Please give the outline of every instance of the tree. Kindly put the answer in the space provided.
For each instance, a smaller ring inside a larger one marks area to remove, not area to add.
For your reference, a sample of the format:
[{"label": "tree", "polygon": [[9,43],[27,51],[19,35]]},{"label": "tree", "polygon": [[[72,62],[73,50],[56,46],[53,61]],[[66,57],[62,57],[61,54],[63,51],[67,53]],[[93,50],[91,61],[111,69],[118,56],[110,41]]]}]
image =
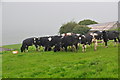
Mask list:
[{"label": "tree", "polygon": [[73,29],[73,33],[80,34],[85,34],[91,29],[85,25],[76,25]]},{"label": "tree", "polygon": [[88,19],[86,19],[81,21],[77,24],[82,25],[89,25],[94,24],[98,24],[98,22]]},{"label": "tree", "polygon": [[75,23],[77,22],[70,21],[72,22],[69,22],[65,24],[63,24],[60,28],[59,32],[60,34],[65,33],[72,32],[74,27],[79,24]]}]

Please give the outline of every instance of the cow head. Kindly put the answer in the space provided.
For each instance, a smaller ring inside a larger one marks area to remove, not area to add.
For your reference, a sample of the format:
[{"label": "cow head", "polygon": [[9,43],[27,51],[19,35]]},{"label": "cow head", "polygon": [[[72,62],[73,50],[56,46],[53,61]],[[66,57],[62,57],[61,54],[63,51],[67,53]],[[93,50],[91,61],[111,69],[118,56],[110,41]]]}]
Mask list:
[{"label": "cow head", "polygon": [[106,31],[105,30],[101,32],[104,34],[105,33],[106,35]]},{"label": "cow head", "polygon": [[21,48],[21,52],[24,52],[25,51],[25,47],[23,45]]}]

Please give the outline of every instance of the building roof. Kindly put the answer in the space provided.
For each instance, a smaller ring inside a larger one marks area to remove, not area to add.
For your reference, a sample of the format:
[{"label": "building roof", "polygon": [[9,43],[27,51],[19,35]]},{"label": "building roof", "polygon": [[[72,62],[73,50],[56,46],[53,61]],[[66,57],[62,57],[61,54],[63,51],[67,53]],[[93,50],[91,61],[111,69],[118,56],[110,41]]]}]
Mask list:
[{"label": "building roof", "polygon": [[97,30],[101,31],[106,30],[113,29],[118,27],[118,21],[116,21],[112,22],[102,23],[90,25],[87,26],[91,28],[90,31],[94,31]]}]

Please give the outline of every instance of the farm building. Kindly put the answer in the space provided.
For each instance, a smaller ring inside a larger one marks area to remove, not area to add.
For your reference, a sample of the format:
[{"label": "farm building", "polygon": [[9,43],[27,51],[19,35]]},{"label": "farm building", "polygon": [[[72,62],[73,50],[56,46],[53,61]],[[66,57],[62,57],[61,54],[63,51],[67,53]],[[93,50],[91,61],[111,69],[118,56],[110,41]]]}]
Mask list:
[{"label": "farm building", "polygon": [[120,23],[117,21],[112,22],[102,23],[90,25],[87,26],[91,28],[90,31],[94,31],[99,30],[100,31],[107,30],[114,29],[118,27],[120,27]]}]

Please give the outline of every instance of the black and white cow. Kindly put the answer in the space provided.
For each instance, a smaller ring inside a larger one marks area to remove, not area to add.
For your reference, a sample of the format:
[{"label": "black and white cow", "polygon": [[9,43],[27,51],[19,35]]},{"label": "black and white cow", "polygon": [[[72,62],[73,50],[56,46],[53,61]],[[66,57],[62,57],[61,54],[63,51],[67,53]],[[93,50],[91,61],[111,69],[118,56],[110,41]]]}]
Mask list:
[{"label": "black and white cow", "polygon": [[82,52],[85,52],[86,50],[86,46],[87,44],[90,45],[93,43],[94,43],[94,49],[96,52],[98,44],[98,42],[97,44],[98,40],[102,40],[102,32],[100,31],[96,31],[94,32],[88,33],[84,35],[80,35],[80,42],[82,45]]},{"label": "black and white cow", "polygon": [[102,40],[102,34],[103,36],[102,31],[94,31],[93,33],[93,37],[94,37],[98,40]]},{"label": "black and white cow", "polygon": [[61,41],[62,48],[65,48],[66,53],[67,51],[67,47],[70,46],[72,47],[72,50],[74,46],[76,51],[78,49],[79,37],[75,35],[66,35],[68,36],[64,36],[62,39],[62,43]]},{"label": "black and white cow", "polygon": [[59,36],[55,35],[57,36],[53,36],[43,37],[39,37],[37,43],[39,47],[41,46],[45,48],[44,51],[51,51],[53,46],[54,48],[54,52],[59,51],[60,51],[60,48],[61,44],[60,46],[61,40],[61,36]]},{"label": "black and white cow", "polygon": [[37,38],[35,37],[31,38],[28,38],[24,40],[23,40],[21,48],[21,52],[25,52],[26,49],[28,51],[29,46],[35,45],[37,51]]},{"label": "black and white cow", "polygon": [[89,34],[84,34],[86,35],[80,35],[79,38],[80,42],[82,45],[82,52],[85,52],[86,51],[86,47],[87,43],[89,46],[92,42],[93,36]]},{"label": "black and white cow", "polygon": [[93,41],[95,41],[95,48],[97,49],[96,45],[97,47],[97,40],[103,40],[104,44],[105,42],[105,47],[109,47],[107,46],[108,44],[106,43],[110,40],[114,40],[115,44],[115,46],[118,41],[120,44],[119,32],[115,31],[107,31],[103,30],[105,31],[96,31],[90,34],[93,36]]}]

